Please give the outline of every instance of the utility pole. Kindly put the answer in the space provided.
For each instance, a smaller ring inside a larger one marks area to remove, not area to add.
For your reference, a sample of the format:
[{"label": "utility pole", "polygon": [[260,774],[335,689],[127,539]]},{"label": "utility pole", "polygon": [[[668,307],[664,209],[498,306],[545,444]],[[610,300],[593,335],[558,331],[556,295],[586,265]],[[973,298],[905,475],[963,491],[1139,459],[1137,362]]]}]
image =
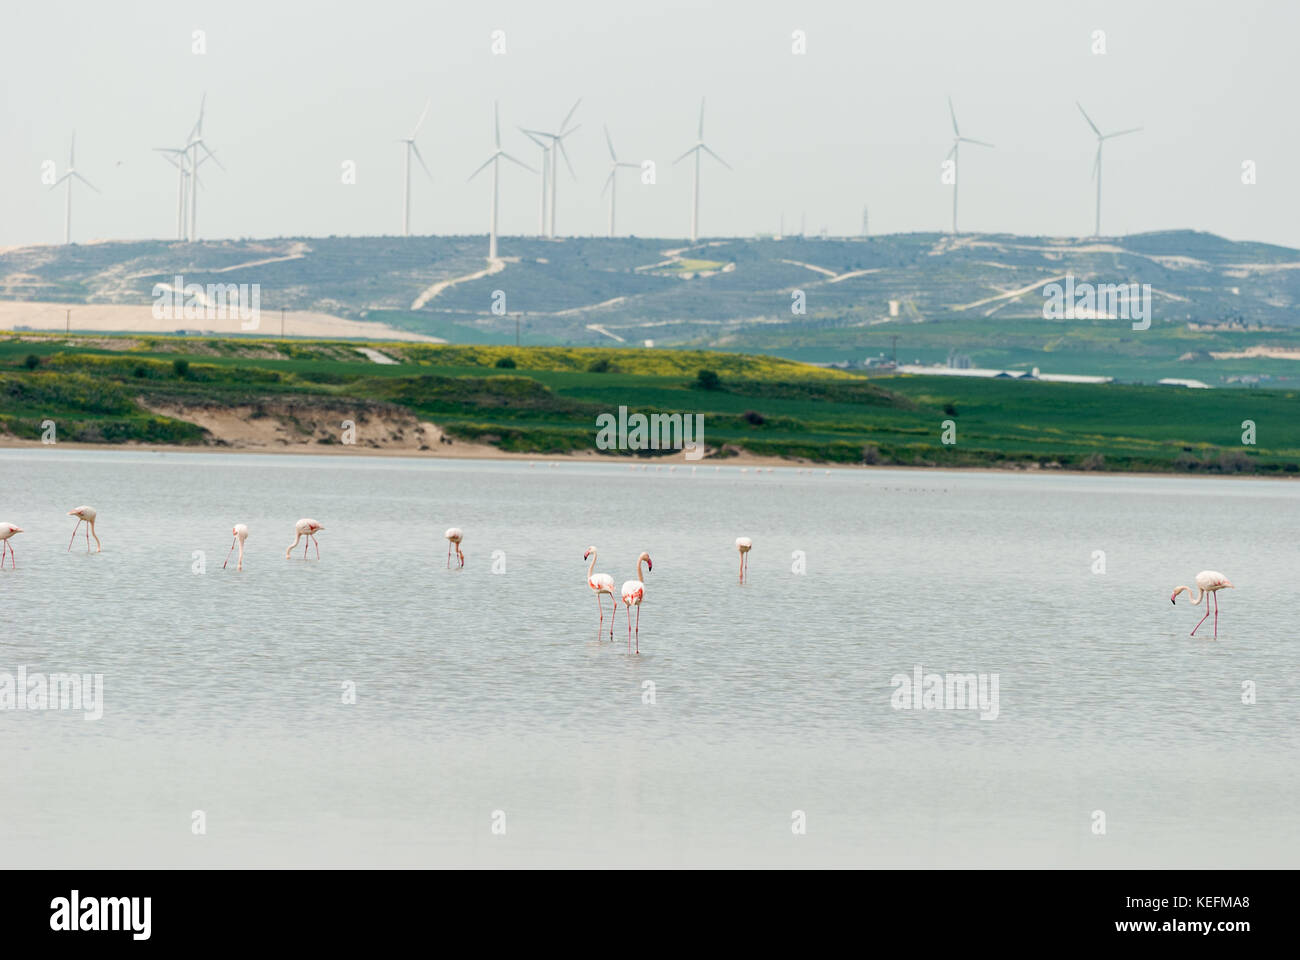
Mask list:
[{"label": "utility pole", "polygon": [[897,368],[897,353],[896,349],[898,337],[897,335],[891,335],[892,358],[895,369]]},{"label": "utility pole", "polygon": [[70,308],[65,310],[65,334],[70,334]]},{"label": "utility pole", "polygon": [[516,347],[518,348],[520,345],[520,318],[517,314],[516,319]]},{"label": "utility pole", "polygon": [[281,325],[280,338],[284,340],[285,334],[285,307],[281,306]]}]

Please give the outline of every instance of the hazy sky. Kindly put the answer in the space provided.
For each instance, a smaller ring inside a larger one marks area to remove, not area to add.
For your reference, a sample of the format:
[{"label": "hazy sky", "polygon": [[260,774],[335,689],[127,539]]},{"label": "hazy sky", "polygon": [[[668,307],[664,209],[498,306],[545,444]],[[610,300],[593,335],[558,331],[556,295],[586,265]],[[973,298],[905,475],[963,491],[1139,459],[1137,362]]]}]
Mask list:
[{"label": "hazy sky", "polygon": [[[706,140],[735,170],[704,161],[700,228],[704,235],[742,235],[796,228],[805,212],[808,233],[855,234],[867,203],[873,233],[947,229],[952,195],[939,173],[952,138],[945,97],[952,94],[963,134],[992,142],[997,149],[962,148],[961,226],[968,230],[1067,235],[1092,232],[1094,138],[1073,103],[1078,98],[1104,131],[1145,124],[1145,132],[1106,143],[1103,233],[1189,228],[1300,247],[1300,125],[1292,98],[1300,78],[1300,2],[1125,0],[1121,2],[705,2],[592,0],[505,3],[411,0],[4,2],[0,46],[0,245],[59,241],[64,197],[39,181],[44,160],[66,165],[69,134],[77,131],[77,168],[104,192],[75,191],[73,239],[169,237],[175,228],[176,176],[152,147],[181,144],[207,91],[206,135],[228,172],[205,166],[198,221],[203,238],[400,233],[402,146],[427,97],[433,105],[417,141],[437,180],[413,176],[413,233],[486,233],[491,176],[465,179],[491,152],[491,101],[500,99],[504,148],[535,166],[539,153],[515,126],[555,126],[578,96],[581,130],[569,139],[577,182],[562,171],[557,222],[560,234],[604,234],[607,207],[599,193],[609,164],[600,124],[607,121],[622,160],[658,162],[658,183],[643,187],[635,170],[621,171],[618,232],[681,238],[689,229],[691,163],[670,163],[693,143],[700,97],[707,95]],[[507,165],[502,169],[502,234],[536,232],[538,178]],[[1242,161],[1256,161],[1258,184],[1241,184]],[[791,33],[806,31],[807,54],[793,56]],[[1105,30],[1107,54],[1091,54],[1093,30]],[[507,54],[490,52],[493,30],[505,30]],[[207,54],[190,52],[195,29],[206,31]],[[356,162],[357,184],[340,183],[343,162]]]}]

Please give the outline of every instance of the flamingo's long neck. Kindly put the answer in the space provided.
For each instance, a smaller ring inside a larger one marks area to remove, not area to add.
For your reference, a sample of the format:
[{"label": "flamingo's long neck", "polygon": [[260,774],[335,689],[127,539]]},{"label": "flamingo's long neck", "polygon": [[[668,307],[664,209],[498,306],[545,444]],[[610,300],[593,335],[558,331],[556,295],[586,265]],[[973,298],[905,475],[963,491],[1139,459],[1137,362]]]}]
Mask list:
[{"label": "flamingo's long neck", "polygon": [[639,582],[644,582],[644,579],[642,569],[642,565],[643,561],[642,558],[638,558],[637,567],[637,577]]},{"label": "flamingo's long neck", "polygon": [[1194,594],[1190,587],[1186,586],[1179,586],[1175,592],[1175,596],[1181,592],[1186,591],[1191,601],[1191,605],[1198,605],[1205,594],[1198,585]]},{"label": "flamingo's long neck", "polygon": [[597,558],[597,553],[593,550],[591,553],[591,561],[589,566],[588,575],[589,583],[592,577]]}]

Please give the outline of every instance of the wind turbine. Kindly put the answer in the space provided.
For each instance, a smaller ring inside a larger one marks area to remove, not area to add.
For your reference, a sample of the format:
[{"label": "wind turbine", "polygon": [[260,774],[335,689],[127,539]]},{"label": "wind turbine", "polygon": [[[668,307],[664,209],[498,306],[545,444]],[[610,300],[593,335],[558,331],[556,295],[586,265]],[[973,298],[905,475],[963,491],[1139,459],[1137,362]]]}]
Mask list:
[{"label": "wind turbine", "polygon": [[707,152],[728,169],[733,169],[721,157],[704,143],[703,134],[705,101],[702,97],[700,110],[697,139],[695,144],[674,161],[674,165],[694,153],[693,204],[692,208],[690,241],[694,244],[698,239],[698,223],[700,180],[700,158],[701,152]]},{"label": "wind turbine", "polygon": [[413,153],[432,184],[434,179],[415,143],[415,138],[427,115],[432,100],[427,100],[424,108],[409,137],[398,139],[405,145],[404,156],[403,230],[403,236],[409,236],[410,212],[411,158]]},{"label": "wind turbine", "polygon": [[576,180],[576,176],[563,143],[564,139],[581,128],[581,124],[570,128],[568,125],[581,102],[580,97],[564,118],[557,132],[551,132],[519,128],[538,144],[541,137],[550,141],[548,149],[550,186],[549,191],[549,228],[546,232],[549,237],[554,238],[555,230],[558,162],[555,156],[557,151],[562,156],[571,176]]},{"label": "wind turbine", "polygon": [[496,101],[494,101],[494,153],[467,178],[467,182],[473,179],[484,169],[490,165],[493,167],[493,182],[492,189],[488,259],[493,260],[497,259],[497,235],[499,186],[499,164],[502,157],[534,173],[538,171],[503,151],[501,147],[500,138],[499,109]]},{"label": "wind turbine", "polygon": [[1097,150],[1094,163],[1093,174],[1097,184],[1096,193],[1096,207],[1094,236],[1100,236],[1101,182],[1101,170],[1102,146],[1105,140],[1141,131],[1142,127],[1132,128],[1109,134],[1103,134],[1083,109],[1080,103],[1076,100],[1076,105],[1087,122],[1097,137]]},{"label": "wind turbine", "polygon": [[64,243],[70,245],[72,192],[72,182],[74,178],[80,181],[97,193],[101,192],[75,169],[75,130],[71,138],[68,166],[63,175],[57,179],[51,186],[51,190],[66,181],[65,210],[65,226]]},{"label": "wind turbine", "polygon": [[198,186],[197,167],[207,159],[211,159],[221,170],[225,169],[207,145],[202,136],[202,128],[205,111],[206,93],[201,98],[200,110],[197,120],[189,135],[185,150],[190,152],[189,167],[192,175],[189,186],[190,209],[188,226],[189,230],[189,239],[192,243],[197,240],[197,202]]},{"label": "wind turbine", "polygon": [[615,206],[616,184],[616,172],[618,168],[637,168],[638,164],[618,161],[607,126],[602,125],[607,143],[611,160],[610,170],[601,194],[609,190],[608,235],[611,239],[615,234]]},{"label": "wind turbine", "polygon": [[964,142],[987,147],[993,147],[992,144],[966,137],[961,136],[959,130],[951,97],[948,97],[948,103],[954,132],[953,145],[946,159],[952,159],[954,165],[952,234],[957,235],[957,213],[959,173],[958,166],[958,151],[960,143]]}]

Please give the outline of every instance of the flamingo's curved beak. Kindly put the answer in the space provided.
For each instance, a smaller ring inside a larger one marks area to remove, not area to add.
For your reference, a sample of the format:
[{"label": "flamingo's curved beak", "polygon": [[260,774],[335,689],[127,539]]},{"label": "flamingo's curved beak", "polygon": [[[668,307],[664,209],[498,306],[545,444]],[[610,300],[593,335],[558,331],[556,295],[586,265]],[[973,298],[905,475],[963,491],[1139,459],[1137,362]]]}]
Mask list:
[{"label": "flamingo's curved beak", "polygon": [[647,556],[647,570],[652,572],[653,568],[653,563],[651,559]]},{"label": "flamingo's curved beak", "polygon": [[590,550],[584,552],[583,559],[585,560],[589,558],[590,554]]},{"label": "flamingo's curved beak", "polygon": [[1171,595],[1171,604],[1175,604],[1176,606],[1176,594],[1172,594],[1174,595]]}]

